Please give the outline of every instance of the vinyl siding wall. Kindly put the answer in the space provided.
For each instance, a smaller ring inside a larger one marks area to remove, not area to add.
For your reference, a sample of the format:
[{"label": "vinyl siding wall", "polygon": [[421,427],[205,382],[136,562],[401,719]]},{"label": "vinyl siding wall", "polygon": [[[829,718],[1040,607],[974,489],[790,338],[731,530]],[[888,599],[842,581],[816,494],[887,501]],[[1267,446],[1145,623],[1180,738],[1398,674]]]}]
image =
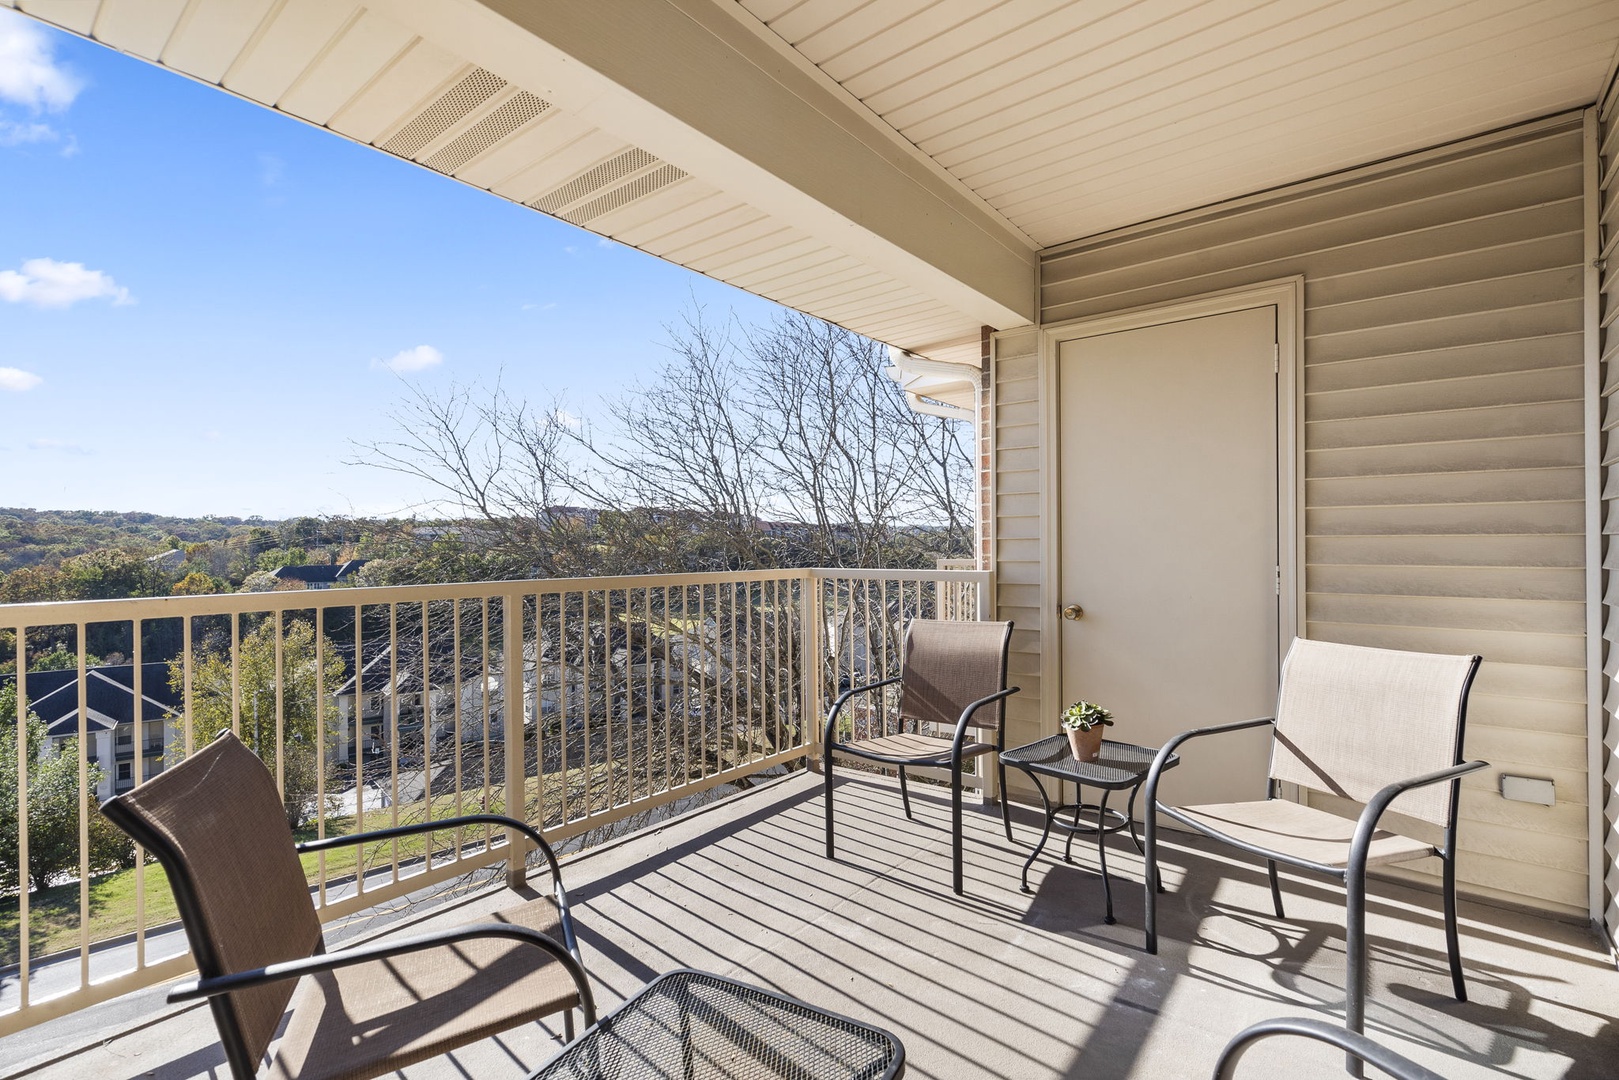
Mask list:
[{"label": "vinyl siding wall", "polygon": [[1595,785],[1605,803],[1602,818],[1603,851],[1600,865],[1604,878],[1604,921],[1609,940],[1619,947],[1619,828],[1619,723],[1614,722],[1619,702],[1619,600],[1612,571],[1619,567],[1619,83],[1611,84],[1599,108],[1597,171],[1599,194],[1596,245],[1602,264],[1595,316],[1599,325],[1599,343],[1602,373],[1603,485],[1602,489],[1603,565],[1608,579],[1603,596],[1605,719],[1603,743],[1598,757],[1604,769],[1600,784]]},{"label": "vinyl siding wall", "polygon": [[[1578,113],[1499,135],[1055,250],[1042,262],[1043,325],[1297,275],[1305,276],[1304,407],[1305,620],[1309,637],[1368,645],[1482,655],[1487,658],[1473,692],[1466,752],[1492,765],[1465,781],[1460,878],[1470,891],[1574,915],[1588,911],[1587,856],[1582,131]],[[1035,333],[1001,335],[996,358],[996,530],[999,603],[1020,626],[1014,668],[1025,685],[1010,738],[1051,730],[1057,702],[1040,700],[1040,628],[1061,598],[1047,588],[1056,570],[1041,563],[1041,407]],[[1496,793],[1501,772],[1549,778],[1556,783],[1556,807],[1505,801]]]}]

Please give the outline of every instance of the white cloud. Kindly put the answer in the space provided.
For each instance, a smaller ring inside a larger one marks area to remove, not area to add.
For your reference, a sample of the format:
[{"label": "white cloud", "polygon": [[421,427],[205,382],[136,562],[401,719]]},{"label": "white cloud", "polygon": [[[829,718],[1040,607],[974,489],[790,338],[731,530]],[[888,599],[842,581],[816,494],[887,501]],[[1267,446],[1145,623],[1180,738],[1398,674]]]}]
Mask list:
[{"label": "white cloud", "polygon": [[32,143],[51,142],[58,141],[62,136],[48,124],[36,122],[20,123],[0,117],[0,146],[14,146]]},{"label": "white cloud", "polygon": [[66,453],[82,455],[89,454],[89,450],[79,444],[63,440],[51,438],[36,438],[27,443],[30,450]]},{"label": "white cloud", "polygon": [[276,155],[268,153],[259,153],[258,158],[260,183],[265,187],[274,187],[279,185],[285,177],[286,169],[286,164],[284,160]]},{"label": "white cloud", "polygon": [[19,392],[25,392],[39,385],[44,380],[36,374],[12,367],[0,367],[0,391]]},{"label": "white cloud", "polygon": [[25,260],[20,270],[0,270],[0,300],[48,308],[66,307],[83,300],[109,297],[116,306],[135,303],[127,288],[118,285],[112,277],[99,270],[89,270],[82,263],[62,262],[47,258]]},{"label": "white cloud", "polygon": [[559,408],[553,411],[553,418],[565,427],[575,431],[581,430],[582,424],[581,418],[564,409]]},{"label": "white cloud", "polygon": [[51,39],[42,27],[20,16],[0,11],[0,99],[35,110],[59,111],[67,108],[83,88],[83,82],[68,69],[58,64],[54,58]]},{"label": "white cloud", "polygon": [[420,371],[439,365],[444,359],[443,354],[437,349],[429,345],[421,345],[405,350],[386,360],[372,359],[371,366],[375,369],[386,369],[398,374]]}]

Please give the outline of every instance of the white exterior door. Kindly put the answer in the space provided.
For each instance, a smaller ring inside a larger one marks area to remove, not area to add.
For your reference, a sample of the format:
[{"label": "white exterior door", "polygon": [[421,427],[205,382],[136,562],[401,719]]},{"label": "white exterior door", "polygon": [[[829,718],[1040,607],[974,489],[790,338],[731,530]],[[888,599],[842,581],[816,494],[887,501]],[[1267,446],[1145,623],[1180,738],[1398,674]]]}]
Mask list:
[{"label": "white exterior door", "polygon": [[[1279,641],[1277,308],[1266,306],[1059,341],[1058,355],[1060,510],[1060,604],[1083,607],[1079,619],[1062,619],[1062,705],[1081,698],[1102,704],[1117,715],[1109,738],[1156,747],[1184,729],[1271,715],[1276,694]],[[1167,774],[1159,798],[1180,804],[1246,800],[1263,795],[1269,733],[1262,730],[1198,741],[1180,768]]]}]

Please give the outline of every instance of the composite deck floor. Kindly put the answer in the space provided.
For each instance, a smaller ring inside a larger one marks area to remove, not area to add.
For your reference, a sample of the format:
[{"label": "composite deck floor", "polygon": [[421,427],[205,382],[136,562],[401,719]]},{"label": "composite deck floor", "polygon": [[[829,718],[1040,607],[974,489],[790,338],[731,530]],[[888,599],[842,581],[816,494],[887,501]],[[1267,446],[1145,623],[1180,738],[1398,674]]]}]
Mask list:
[{"label": "composite deck floor", "polygon": [[[1167,838],[1159,955],[1141,950],[1141,859],[1123,836],[1109,842],[1118,923],[1105,925],[1093,848],[1076,842],[1072,866],[1049,846],[1031,874],[1032,895],[1019,893],[1018,870],[1038,832],[1028,811],[1014,819],[1018,847],[1007,847],[998,815],[975,808],[967,813],[967,896],[949,891],[948,804],[935,788],[913,793],[918,820],[906,822],[893,784],[866,776],[838,780],[838,859],[824,858],[819,776],[800,774],[576,860],[565,868],[586,958],[604,1010],[662,970],[692,966],[748,980],[887,1027],[902,1037],[912,1078],[1202,1080],[1229,1036],[1251,1022],[1280,1015],[1342,1018],[1344,965],[1341,894],[1330,882],[1284,873],[1288,919],[1273,918],[1262,865],[1173,833]],[[1589,928],[1463,901],[1461,934],[1471,1000],[1451,1000],[1436,895],[1379,882],[1372,887],[1370,1033],[1446,1077],[1619,1078],[1619,976]],[[103,1008],[81,1014],[73,1052],[41,1042],[26,1075],[44,1080],[228,1077],[206,1008],[155,1014],[134,1028]],[[557,1049],[552,1030],[533,1024],[404,1073],[411,1078],[520,1078]],[[1324,1047],[1287,1040],[1264,1044],[1247,1057],[1240,1076],[1342,1076],[1342,1056]],[[459,920],[513,902],[497,889],[432,918]]]}]

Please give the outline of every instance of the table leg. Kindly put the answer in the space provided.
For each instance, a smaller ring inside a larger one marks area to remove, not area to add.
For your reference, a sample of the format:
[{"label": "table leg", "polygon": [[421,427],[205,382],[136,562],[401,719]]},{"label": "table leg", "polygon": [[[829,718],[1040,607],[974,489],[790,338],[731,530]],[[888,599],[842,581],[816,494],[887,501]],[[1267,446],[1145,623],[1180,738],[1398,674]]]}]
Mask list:
[{"label": "table leg", "polygon": [[[1040,777],[1031,771],[1025,773],[1033,780],[1041,797],[1044,809],[1044,824],[1042,834],[1039,841],[1023,866],[1020,889],[1024,893],[1030,893],[1027,879],[1030,868],[1043,849],[1049,837],[1055,814]],[[1061,786],[1059,782],[1059,798]]]},{"label": "table leg", "polygon": [[1109,789],[1102,788],[1097,817],[1097,842],[1099,866],[1103,884],[1106,903],[1105,923],[1111,925],[1115,923],[1110,882],[1105,855],[1105,839],[1108,830],[1103,826],[1106,820]]},{"label": "table leg", "polygon": [[[1073,838],[1082,824],[1081,812],[1083,808],[1082,803],[1082,786],[1075,782],[1075,798],[1073,828],[1069,830],[1065,846],[1064,861],[1071,864],[1072,860],[1071,854]],[[1061,785],[1059,781],[1059,801],[1061,796]]]},{"label": "table leg", "polygon": [[1130,788],[1130,793],[1127,811],[1128,828],[1132,842],[1140,854],[1145,854],[1143,845],[1137,833],[1136,824],[1134,817],[1134,805],[1140,789],[1140,785]]}]

